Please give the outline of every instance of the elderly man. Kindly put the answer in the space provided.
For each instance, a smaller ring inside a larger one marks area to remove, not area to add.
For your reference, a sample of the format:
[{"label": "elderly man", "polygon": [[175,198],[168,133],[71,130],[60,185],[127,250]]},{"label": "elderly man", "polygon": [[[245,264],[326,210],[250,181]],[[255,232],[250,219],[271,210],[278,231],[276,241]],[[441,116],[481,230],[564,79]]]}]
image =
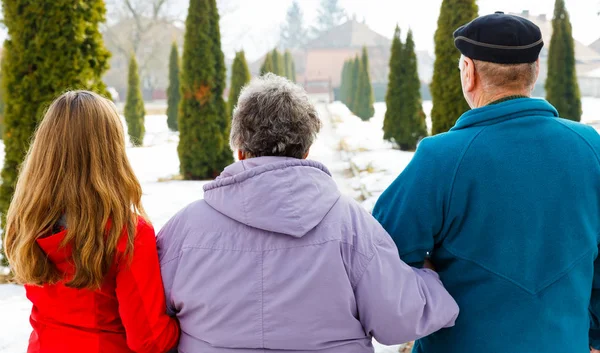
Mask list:
[{"label": "elderly man", "polygon": [[392,236],[404,261],[413,266],[422,266],[426,260],[433,263],[446,287],[459,304],[461,311],[455,327],[443,330],[417,342],[413,351],[420,353],[479,353],[590,352],[590,345],[600,349],[599,309],[600,269],[597,259],[600,228],[600,138],[594,128],[560,118],[556,109],[545,100],[529,98],[539,71],[539,54],[543,44],[540,29],[528,20],[500,12],[477,19],[455,31],[455,45],[462,54],[460,65],[462,87],[465,98],[473,109],[462,115],[450,132],[423,140],[408,167],[379,199],[373,214]]}]

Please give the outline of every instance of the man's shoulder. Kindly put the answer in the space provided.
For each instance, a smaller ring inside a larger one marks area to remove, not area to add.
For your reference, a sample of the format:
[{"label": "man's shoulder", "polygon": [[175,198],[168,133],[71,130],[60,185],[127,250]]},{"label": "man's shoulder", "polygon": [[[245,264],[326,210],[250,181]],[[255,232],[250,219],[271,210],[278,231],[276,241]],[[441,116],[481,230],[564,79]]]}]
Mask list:
[{"label": "man's shoulder", "polygon": [[590,139],[594,141],[600,141],[600,136],[595,128],[589,125],[582,123],[562,118],[558,118],[554,120],[564,127],[570,130],[576,134],[586,139]]},{"label": "man's shoulder", "polygon": [[600,136],[595,128],[589,125],[578,122],[560,118],[555,119],[559,126],[571,132],[574,138],[578,139],[589,146],[591,150],[595,153],[596,157],[600,159]]},{"label": "man's shoulder", "polygon": [[415,162],[429,164],[437,168],[446,166],[450,167],[454,165],[477,137],[482,128],[476,128],[461,130],[453,130],[423,139],[419,144],[413,159]]}]

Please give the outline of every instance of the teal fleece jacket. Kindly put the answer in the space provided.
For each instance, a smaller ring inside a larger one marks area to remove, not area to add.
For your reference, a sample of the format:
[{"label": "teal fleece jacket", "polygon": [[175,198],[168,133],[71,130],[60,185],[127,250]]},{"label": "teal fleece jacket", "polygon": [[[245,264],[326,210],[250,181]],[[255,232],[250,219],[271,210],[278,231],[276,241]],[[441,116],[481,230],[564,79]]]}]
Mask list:
[{"label": "teal fleece jacket", "polygon": [[399,177],[379,198],[373,214],[393,238],[404,261],[418,268],[429,255],[446,287],[459,304],[461,312],[454,328],[444,329],[415,343],[414,353],[535,353],[588,353],[590,344],[600,349],[600,265],[597,261],[600,225],[600,135],[591,127],[559,118],[556,109],[543,99],[520,98],[472,110],[464,114],[450,132],[422,140],[411,162]]}]

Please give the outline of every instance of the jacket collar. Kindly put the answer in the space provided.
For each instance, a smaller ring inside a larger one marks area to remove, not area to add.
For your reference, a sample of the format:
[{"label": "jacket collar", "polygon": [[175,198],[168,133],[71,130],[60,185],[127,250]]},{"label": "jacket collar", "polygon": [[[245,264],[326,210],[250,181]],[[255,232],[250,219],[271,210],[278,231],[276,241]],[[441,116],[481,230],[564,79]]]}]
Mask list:
[{"label": "jacket collar", "polygon": [[203,186],[204,191],[208,191],[222,186],[241,182],[260,174],[279,169],[283,169],[291,167],[311,167],[317,169],[331,177],[331,174],[327,167],[316,161],[312,160],[287,157],[268,156],[266,157],[259,157],[251,158],[233,163],[224,169],[222,173],[213,181],[208,183]]},{"label": "jacket collar", "polygon": [[549,103],[545,99],[527,98],[519,98],[500,103],[470,110],[463,114],[458,120],[456,124],[450,131],[454,131],[476,126],[483,126],[495,124],[505,121],[521,117],[530,116],[543,116],[551,118],[555,118],[559,116],[557,110]]}]

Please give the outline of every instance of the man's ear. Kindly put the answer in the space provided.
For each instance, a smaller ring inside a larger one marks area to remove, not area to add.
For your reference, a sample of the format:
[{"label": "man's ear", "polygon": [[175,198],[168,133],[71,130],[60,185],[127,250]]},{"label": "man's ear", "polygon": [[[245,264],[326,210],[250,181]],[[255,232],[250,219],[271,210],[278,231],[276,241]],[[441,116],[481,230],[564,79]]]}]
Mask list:
[{"label": "man's ear", "polygon": [[464,66],[462,71],[462,75],[464,75],[464,80],[465,88],[464,86],[465,91],[470,92],[474,90],[476,85],[476,77],[475,66],[473,60],[465,56],[464,61]]},{"label": "man's ear", "polygon": [[245,154],[242,150],[238,150],[237,152],[238,160],[241,161],[245,160],[246,159],[246,155]]}]

